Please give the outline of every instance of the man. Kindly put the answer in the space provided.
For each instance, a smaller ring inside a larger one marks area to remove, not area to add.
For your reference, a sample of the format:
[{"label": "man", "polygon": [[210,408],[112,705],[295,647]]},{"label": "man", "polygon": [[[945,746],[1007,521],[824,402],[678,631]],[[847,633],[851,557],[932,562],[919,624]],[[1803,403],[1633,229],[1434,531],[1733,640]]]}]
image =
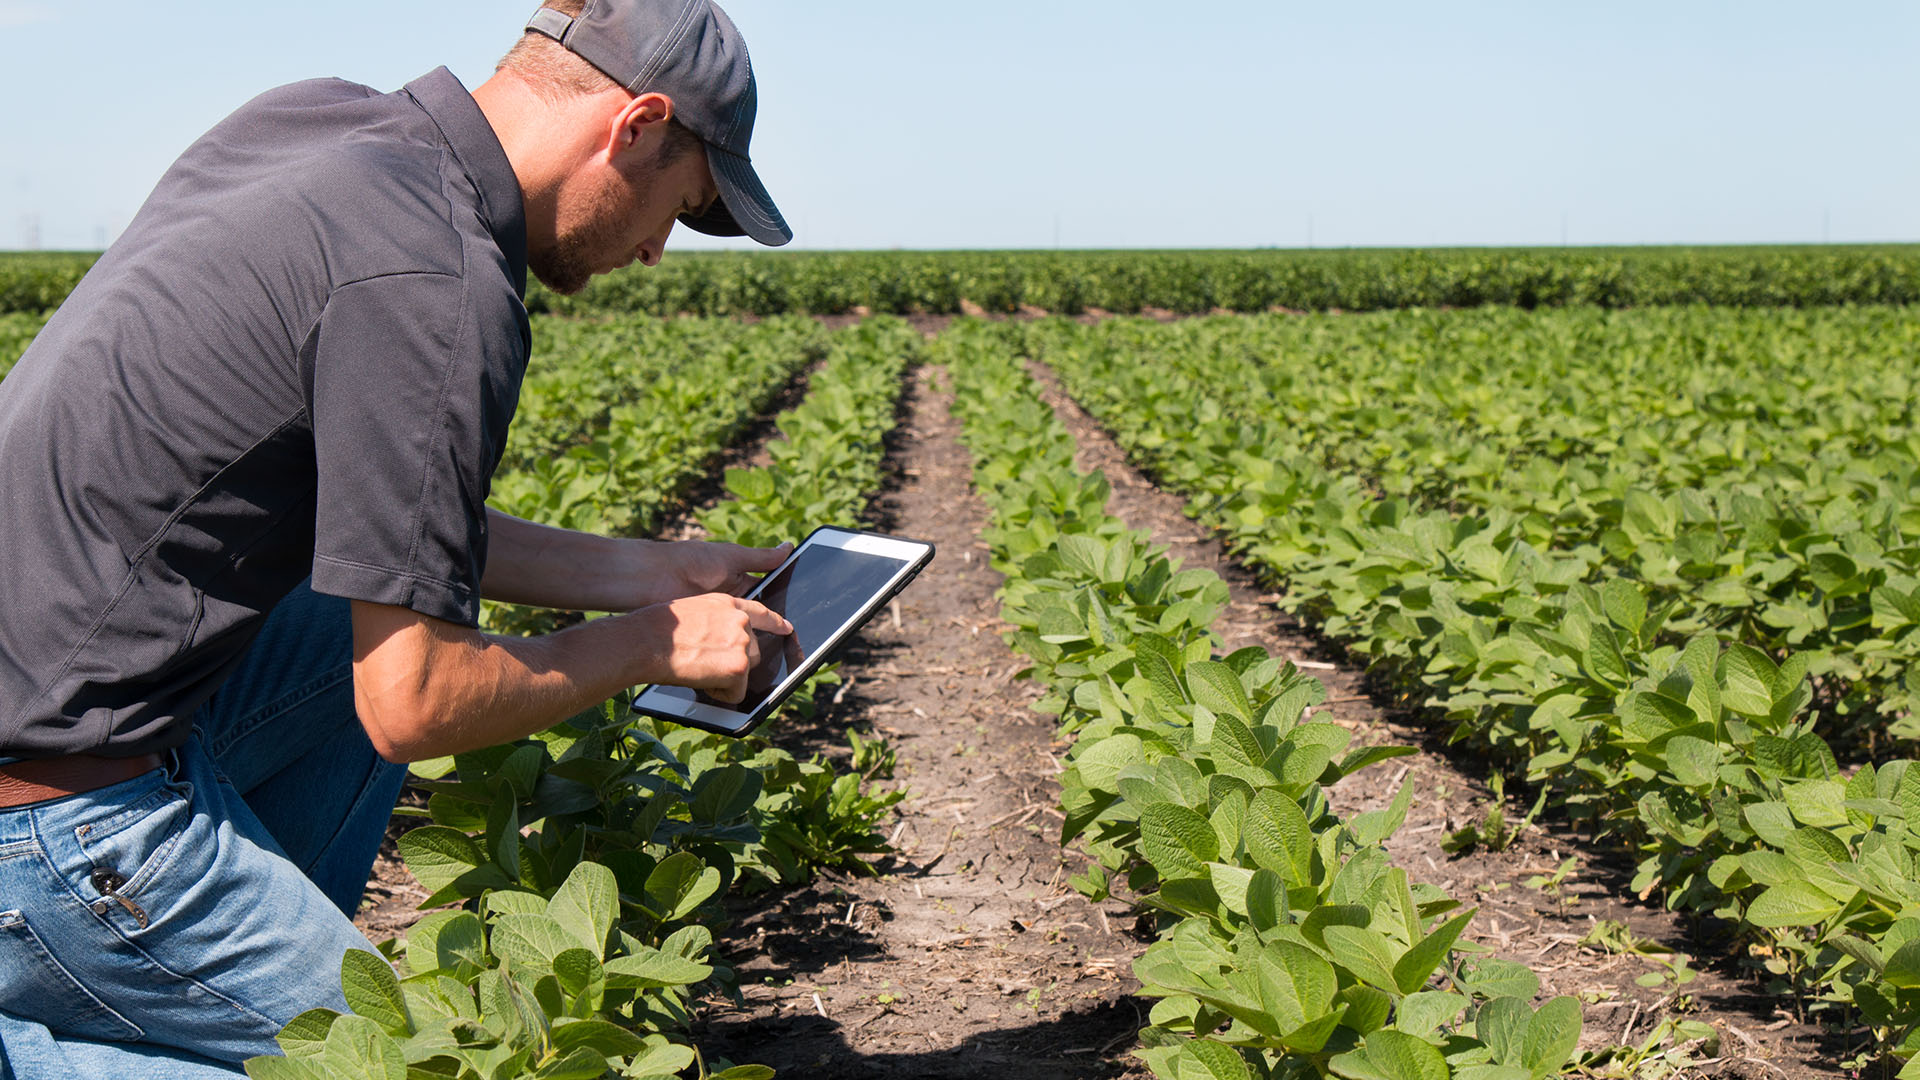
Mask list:
[{"label": "man", "polygon": [[[693,686],[739,701],[756,656],[754,629],[790,633],[782,618],[737,596],[786,550],[615,540],[545,528],[489,511],[484,504],[529,356],[525,271],[563,292],[630,262],[658,263],[674,223],[779,245],[791,236],[747,158],[756,91],[743,41],[711,0],[549,0],[494,76],[470,95],[444,67],[389,95],[335,80],[285,86],[252,101],[193,145],[0,386],[0,970],[0,1076],[229,1076],[301,1010],[340,1005],[339,958],[366,943],[349,923],[405,771],[401,763],[523,738],[642,681]],[[494,638],[476,629],[481,598],[627,613],[531,640]]]}]

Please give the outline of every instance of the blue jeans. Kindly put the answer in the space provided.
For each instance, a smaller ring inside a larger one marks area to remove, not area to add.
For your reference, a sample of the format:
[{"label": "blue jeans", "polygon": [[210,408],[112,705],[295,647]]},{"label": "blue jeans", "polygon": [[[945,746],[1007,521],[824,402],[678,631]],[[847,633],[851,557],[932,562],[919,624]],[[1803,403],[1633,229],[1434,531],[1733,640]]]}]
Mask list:
[{"label": "blue jeans", "polygon": [[192,734],[160,770],[92,792],[0,812],[0,1080],[232,1078],[248,1056],[278,1053],[273,1035],[293,1016],[314,1007],[344,1008],[338,968],[346,950],[370,948],[351,920],[406,771],[377,757],[354,715],[349,604],[300,586],[275,608],[238,670],[196,716]]}]

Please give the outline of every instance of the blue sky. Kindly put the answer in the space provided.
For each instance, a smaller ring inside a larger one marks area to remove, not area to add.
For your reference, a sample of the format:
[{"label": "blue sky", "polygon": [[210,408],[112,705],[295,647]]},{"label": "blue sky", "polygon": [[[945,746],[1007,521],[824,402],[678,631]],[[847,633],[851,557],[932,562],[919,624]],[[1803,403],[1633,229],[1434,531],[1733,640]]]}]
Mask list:
[{"label": "blue sky", "polygon": [[[753,156],[796,231],[796,246],[816,248],[1197,247],[1920,240],[1920,139],[1912,118],[1920,87],[1920,4],[1901,2],[1336,3],[914,2],[735,0],[725,4],[751,44],[762,95]],[[0,97],[10,103],[0,130],[0,247],[93,247],[119,233],[171,159],[205,128],[261,89],[302,78],[335,74],[388,90],[443,62],[471,86],[485,78],[537,0],[334,0],[326,4],[0,0]],[[728,246],[678,233],[683,247]]]}]

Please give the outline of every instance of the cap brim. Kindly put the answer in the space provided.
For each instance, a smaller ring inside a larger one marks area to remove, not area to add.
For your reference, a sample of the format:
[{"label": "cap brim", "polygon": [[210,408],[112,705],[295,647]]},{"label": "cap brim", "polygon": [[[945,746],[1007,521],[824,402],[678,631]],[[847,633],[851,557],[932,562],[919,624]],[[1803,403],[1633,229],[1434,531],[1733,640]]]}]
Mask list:
[{"label": "cap brim", "polygon": [[717,236],[747,236],[763,245],[780,246],[791,241],[793,234],[748,160],[707,143],[708,164],[720,196],[706,214],[699,216],[684,215],[678,220],[694,230]]}]

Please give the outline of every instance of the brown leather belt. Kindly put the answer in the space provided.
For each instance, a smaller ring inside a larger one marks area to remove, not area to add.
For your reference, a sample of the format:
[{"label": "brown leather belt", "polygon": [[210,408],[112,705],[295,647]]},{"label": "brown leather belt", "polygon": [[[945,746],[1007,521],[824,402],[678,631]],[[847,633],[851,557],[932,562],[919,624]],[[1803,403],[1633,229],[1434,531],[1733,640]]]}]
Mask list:
[{"label": "brown leather belt", "polygon": [[160,754],[154,753],[132,758],[111,758],[92,755],[72,755],[55,758],[17,762],[0,767],[0,809],[8,809],[61,798],[94,790],[133,778],[164,765]]}]

